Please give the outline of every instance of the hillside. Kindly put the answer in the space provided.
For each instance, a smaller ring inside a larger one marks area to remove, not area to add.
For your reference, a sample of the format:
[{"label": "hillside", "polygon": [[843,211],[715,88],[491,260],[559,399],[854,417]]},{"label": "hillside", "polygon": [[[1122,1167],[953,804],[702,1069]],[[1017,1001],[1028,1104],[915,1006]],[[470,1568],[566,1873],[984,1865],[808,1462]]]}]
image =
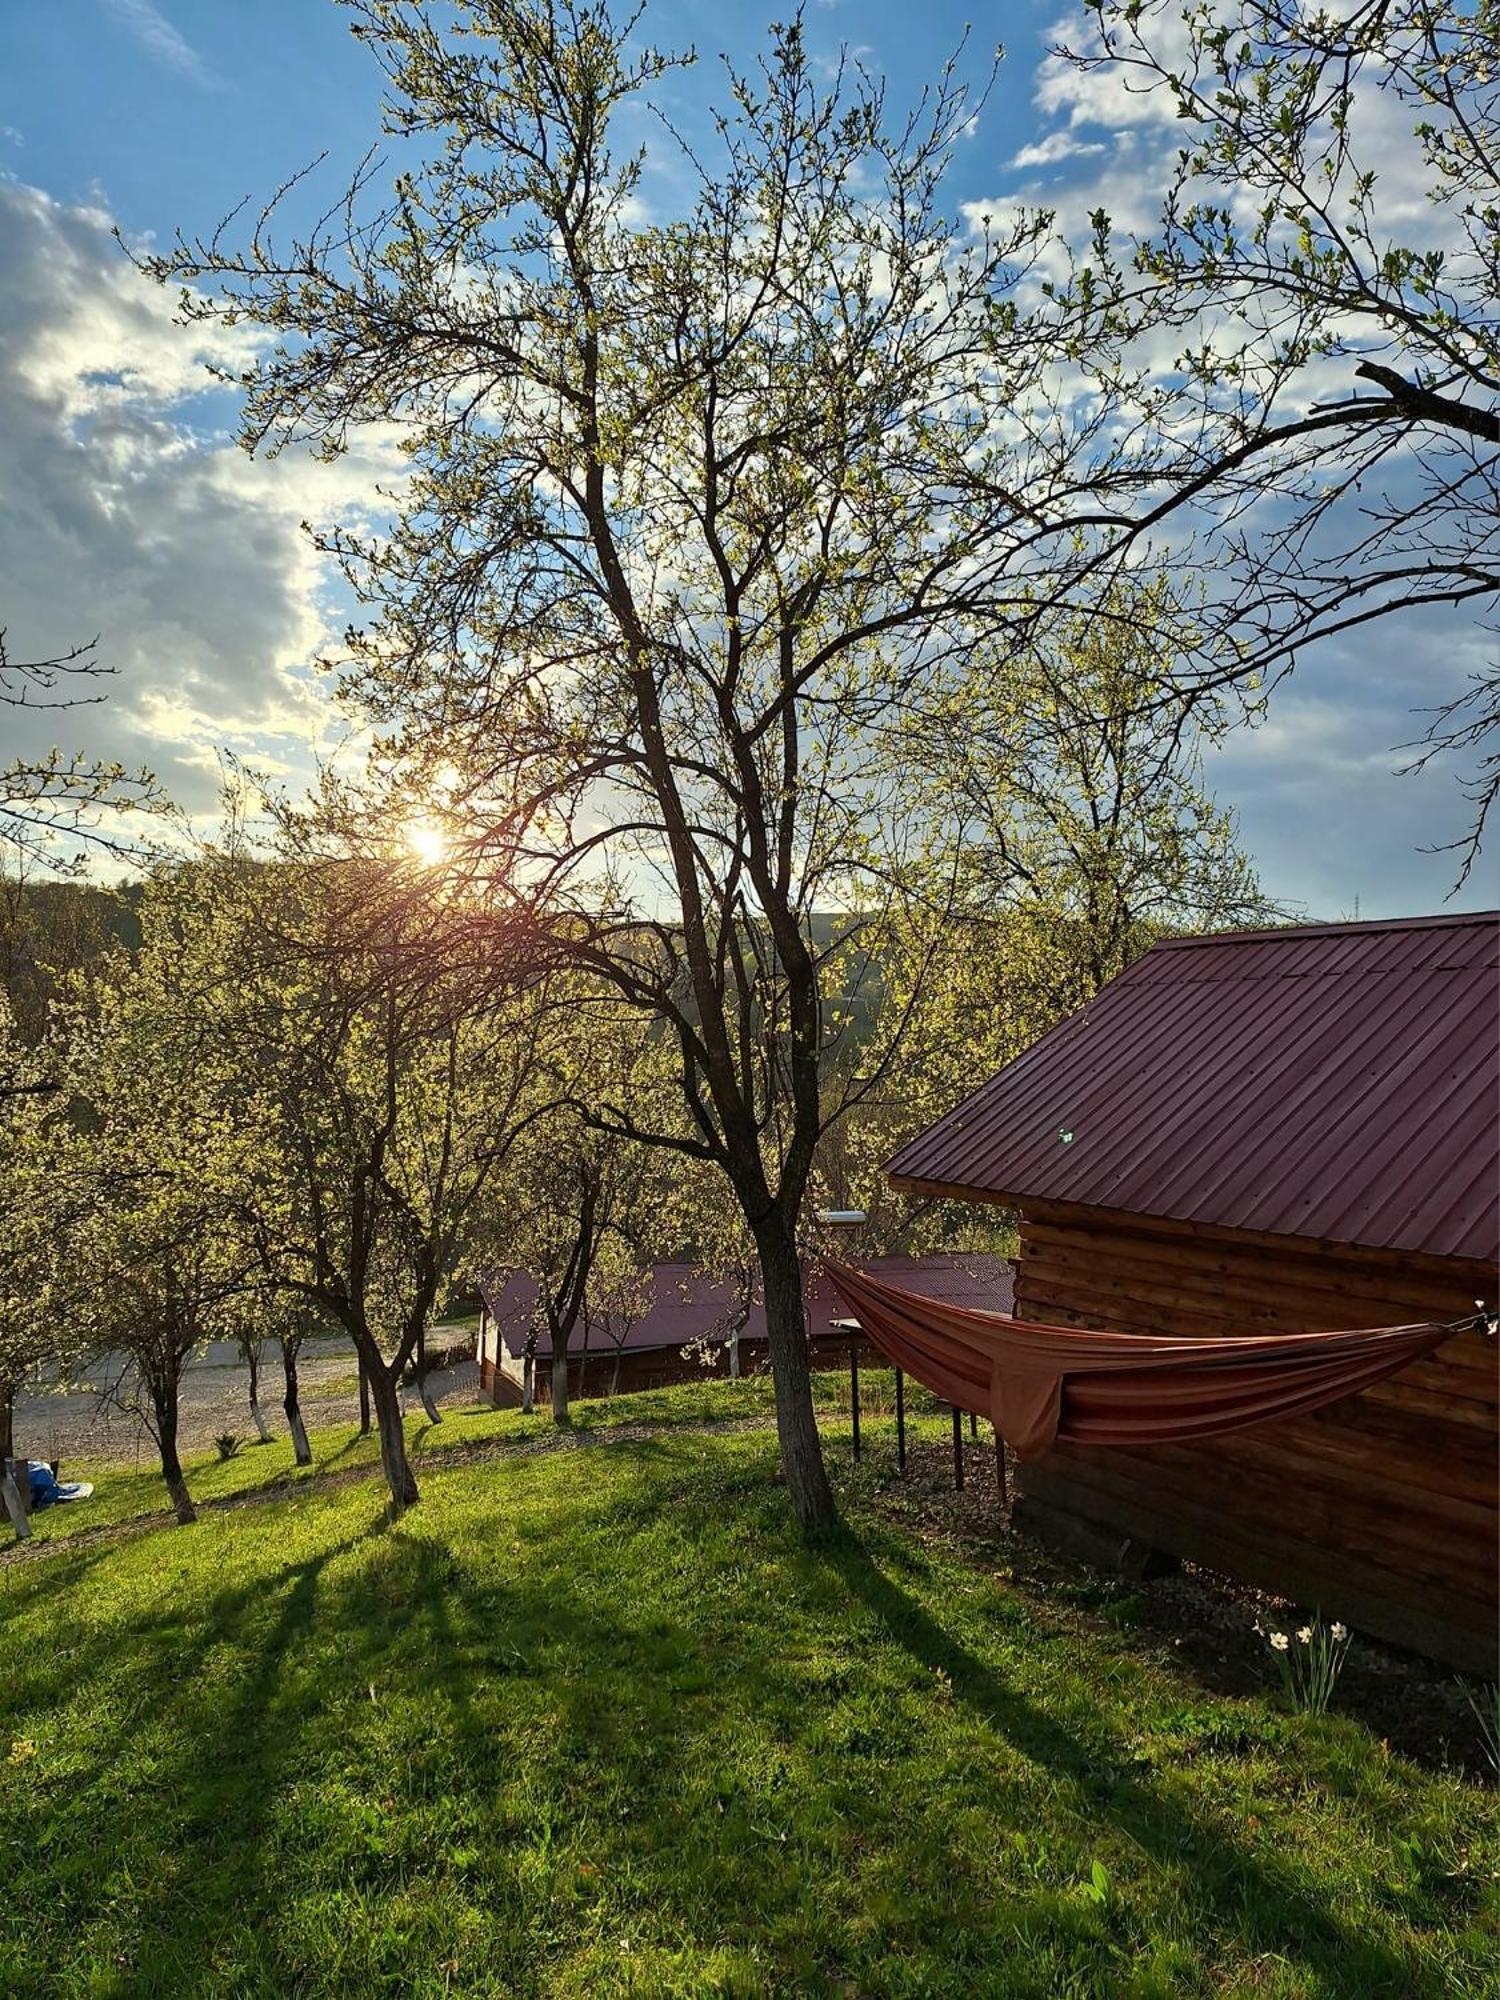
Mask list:
[{"label": "hillside", "polygon": [[[107,1527],[160,1501],[146,1475],[106,1474],[95,1508],[39,1517],[36,1555],[0,1559],[0,1992],[75,1995],[1141,1995],[1482,1995],[1500,1981],[1495,1794],[1393,1754],[1358,1720],[1288,1715],[1271,1695],[1221,1696],[1131,1622],[1129,1598],[1080,1576],[1028,1581],[1005,1555],[896,1518],[885,1434],[858,1469],[830,1426],[847,1528],[820,1548],[799,1545],[787,1521],[761,1387],[590,1406],[563,1450],[542,1419],[462,1415],[418,1439],[422,1504],[390,1529],[365,1440],[320,1437],[317,1472],[277,1501],[207,1509],[195,1529]],[[190,1474],[208,1501],[287,1475],[280,1445]]]}]

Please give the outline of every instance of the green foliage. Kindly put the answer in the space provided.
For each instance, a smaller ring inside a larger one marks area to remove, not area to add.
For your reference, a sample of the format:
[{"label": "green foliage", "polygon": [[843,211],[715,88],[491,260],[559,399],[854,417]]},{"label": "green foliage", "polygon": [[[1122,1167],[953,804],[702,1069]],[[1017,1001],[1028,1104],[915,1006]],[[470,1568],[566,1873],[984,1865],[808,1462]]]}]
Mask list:
[{"label": "green foliage", "polygon": [[62,1252],[50,1266],[48,1304],[67,1314],[84,1349],[128,1355],[136,1379],[119,1387],[158,1439],[175,1413],[177,1376],[189,1352],[215,1334],[231,1332],[232,1304],[247,1279],[251,1260],[238,1225],[239,1192],[254,1168],[256,1140],[237,1119],[230,1072],[206,1042],[195,1003],[203,985],[202,935],[190,876],[162,874],[142,904],[142,944],[137,954],[103,960],[93,974],[77,976],[55,1020],[52,1044],[70,1115],[52,1124],[46,1165],[51,1221]]},{"label": "green foliage", "polygon": [[1158,634],[1181,617],[1159,577],[1120,588],[1087,620],[1061,622],[1024,676],[1010,663],[1013,691],[977,656],[967,680],[894,731],[890,755],[932,819],[930,894],[914,899],[881,941],[882,1004],[907,1017],[906,1033],[832,1159],[820,1158],[836,1201],[872,1212],[867,1247],[926,1248],[976,1237],[973,1213],[891,1194],[882,1171],[890,1154],[1094,995],[1165,934],[1270,922],[1276,915],[1238,843],[1235,822],[1207,791],[1202,764],[1228,727],[1221,708],[1179,695]]}]

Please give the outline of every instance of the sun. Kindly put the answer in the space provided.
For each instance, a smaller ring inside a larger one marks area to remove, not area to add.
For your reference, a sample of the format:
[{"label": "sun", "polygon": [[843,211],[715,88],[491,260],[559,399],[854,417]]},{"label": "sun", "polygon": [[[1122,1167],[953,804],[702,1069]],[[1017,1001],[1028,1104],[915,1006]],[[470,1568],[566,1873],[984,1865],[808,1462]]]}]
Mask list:
[{"label": "sun", "polygon": [[424,866],[432,866],[444,861],[447,851],[447,840],[442,829],[428,819],[408,820],[404,828],[404,840],[413,857]]}]

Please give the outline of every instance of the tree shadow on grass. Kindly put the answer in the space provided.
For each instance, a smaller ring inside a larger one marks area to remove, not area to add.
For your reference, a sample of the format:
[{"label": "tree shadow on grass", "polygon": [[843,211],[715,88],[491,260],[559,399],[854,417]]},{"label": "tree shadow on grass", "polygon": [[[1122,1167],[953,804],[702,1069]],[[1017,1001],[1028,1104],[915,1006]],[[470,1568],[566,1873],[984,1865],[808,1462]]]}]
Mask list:
[{"label": "tree shadow on grass", "polygon": [[[921,1553],[842,1532],[807,1557],[790,1530],[765,1449],[706,1462],[697,1440],[658,1437],[600,1457],[572,1484],[560,1459],[546,1478],[497,1489],[491,1509],[463,1518],[476,1489],[436,1467],[428,1500],[390,1533],[376,1510],[351,1534],[346,1499],[258,1525],[239,1579],[175,1605],[163,1540],[159,1590],[80,1639],[66,1666],[24,1661],[31,1710],[97,1675],[106,1695],[83,1769],[56,1795],[68,1839],[99,1842],[111,1807],[121,1815],[108,1852],[66,1880],[60,1931],[124,1962],[111,1994],[436,1991],[444,1925],[467,1929],[466,1991],[528,1995],[593,1929],[601,1953],[569,1990],[618,1991],[611,1935],[669,1939],[691,1969],[727,1938],[787,1992],[826,1992],[857,1971],[857,1991],[995,1991],[1059,1917],[1056,1889],[998,1885],[975,1838],[945,1844],[941,1813],[928,1820],[938,1852],[922,1854],[889,1808],[861,1819],[862,1785],[921,1781],[921,1723],[908,1761],[843,1765],[827,1748],[828,1697],[804,1669],[820,1647],[876,1712],[911,1659],[1052,1781],[1072,1823],[1093,1815],[1137,1843],[1154,1867],[1148,1895],[1180,1893],[1203,1927],[1206,1960],[1276,1953],[1328,1995],[1436,1994],[1401,1954],[1338,1920],[1276,1859],[1254,1854],[1131,1770],[1102,1701],[1098,1723],[1068,1721],[1017,1688],[889,1572],[923,1590]],[[862,1909],[867,1883],[886,1895],[909,1977],[889,1976]],[[148,1765],[112,1781],[110,1764],[148,1724]],[[864,1673],[860,1652],[878,1627],[886,1679]],[[1080,1972],[1068,1991],[1106,1993],[1110,1974]],[[308,1552],[278,1563],[279,1536],[305,1533]],[[901,1869],[928,1870],[927,1886],[880,1887]],[[1099,1945],[1084,1936],[1068,1966],[1094,1966]],[[953,1927],[966,1898],[977,1920],[970,1940]],[[122,1710],[156,1693],[162,1716]],[[976,1983],[963,1969],[993,1953]],[[1005,1838],[1003,1810],[983,1837]]]},{"label": "tree shadow on grass", "polygon": [[972,1714],[1076,1793],[1078,1805],[1112,1822],[1156,1862],[1183,1871],[1205,1922],[1217,1932],[1236,1936],[1249,1953],[1276,1953],[1302,1965],[1322,1982],[1318,1990],[1351,1995],[1438,1996],[1452,1989],[1309,1897],[1287,1870],[1265,1855],[1252,1853],[1130,1772],[1128,1755],[1114,1742],[1089,1743],[1012,1685],[883,1571],[856,1532],[843,1526],[828,1537],[819,1551],[847,1588],[926,1671],[944,1674]]}]

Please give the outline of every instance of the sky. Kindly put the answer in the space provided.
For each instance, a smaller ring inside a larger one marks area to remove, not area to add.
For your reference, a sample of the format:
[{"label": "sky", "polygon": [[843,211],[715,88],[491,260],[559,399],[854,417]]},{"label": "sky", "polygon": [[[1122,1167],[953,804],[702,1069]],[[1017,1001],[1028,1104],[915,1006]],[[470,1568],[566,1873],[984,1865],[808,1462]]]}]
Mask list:
[{"label": "sky", "polygon": [[[354,731],[313,664],[348,609],[307,545],[302,521],[375,522],[398,463],[387,442],[373,438],[330,467],[293,453],[258,463],[235,447],[233,393],[213,388],[205,365],[244,366],[250,335],[205,336],[173,326],[171,300],[137,273],[123,249],[208,231],[242,200],[257,205],[291,174],[325,151],[332,188],[378,135],[379,77],[332,0],[52,0],[44,7],[8,0],[0,78],[0,615],[13,657],[41,656],[99,634],[101,656],[115,668],[105,700],[62,717],[0,711],[0,762],[53,741],[152,769],[190,814],[212,813],[226,749],[294,787]],[[1214,755],[1208,774],[1273,898],[1310,919],[1393,916],[1500,902],[1492,856],[1453,898],[1454,857],[1436,850],[1463,835],[1468,813],[1451,768],[1401,775],[1425,708],[1455,693],[1495,639],[1468,619],[1397,618],[1305,658],[1255,730],[1237,730]],[[955,164],[955,203],[1027,195],[1084,221],[1100,200],[1143,221],[1160,190],[1176,134],[1096,83],[1082,84],[1049,57],[1065,13],[1062,0],[985,10],[944,0],[837,0],[808,8],[808,45],[829,63],[845,45],[903,89],[935,73],[970,21],[973,46],[1006,43],[999,83]],[[746,61],[786,4],[652,0],[646,26],[658,46],[695,45],[701,63],[674,81],[674,115],[690,134],[716,89],[719,54]]]}]

